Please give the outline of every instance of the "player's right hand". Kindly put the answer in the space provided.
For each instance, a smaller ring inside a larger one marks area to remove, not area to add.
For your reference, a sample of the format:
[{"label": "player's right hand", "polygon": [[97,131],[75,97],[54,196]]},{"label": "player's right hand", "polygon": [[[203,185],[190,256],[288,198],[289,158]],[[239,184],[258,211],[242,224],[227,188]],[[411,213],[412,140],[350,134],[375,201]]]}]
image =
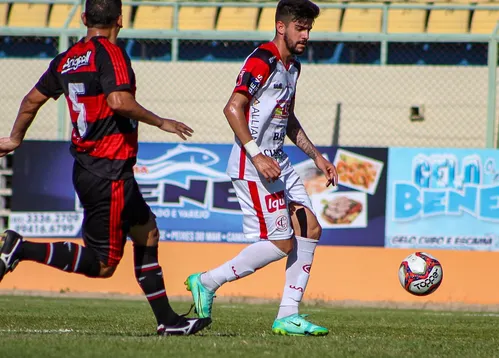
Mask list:
[{"label": "player's right hand", "polygon": [[169,119],[163,118],[163,121],[159,127],[162,130],[171,133],[177,134],[178,136],[184,140],[186,140],[186,137],[191,137],[193,132],[193,131],[190,127],[183,123],[172,119]]},{"label": "player's right hand", "polygon": [[261,153],[253,157],[252,160],[253,163],[258,172],[263,175],[268,182],[272,182],[276,181],[279,177],[281,173],[280,167],[278,163],[275,159],[266,156]]},{"label": "player's right hand", "polygon": [[14,140],[10,137],[4,137],[0,138],[0,157],[3,157],[16,149],[20,146],[21,142],[21,141]]}]

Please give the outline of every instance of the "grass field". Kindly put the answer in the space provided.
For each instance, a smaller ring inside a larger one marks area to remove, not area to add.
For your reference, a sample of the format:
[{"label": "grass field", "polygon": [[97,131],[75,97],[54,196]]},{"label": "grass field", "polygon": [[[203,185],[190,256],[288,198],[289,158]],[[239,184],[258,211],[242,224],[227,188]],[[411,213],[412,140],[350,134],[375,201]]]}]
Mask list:
[{"label": "grass field", "polygon": [[[0,330],[0,357],[245,357],[377,357],[399,357],[408,356],[431,357],[499,357],[499,313],[443,312],[418,310],[358,309],[337,308],[314,306],[304,307],[303,312],[310,313],[311,319],[330,328],[331,332],[327,337],[285,337],[272,335],[270,329],[276,310],[276,305],[227,304],[219,303],[214,308],[214,322],[211,327],[196,336],[184,337],[157,337],[152,313],[145,301],[108,299],[42,298],[22,296],[0,296],[1,311]],[[188,302],[173,302],[174,307],[179,313],[188,310]]]}]

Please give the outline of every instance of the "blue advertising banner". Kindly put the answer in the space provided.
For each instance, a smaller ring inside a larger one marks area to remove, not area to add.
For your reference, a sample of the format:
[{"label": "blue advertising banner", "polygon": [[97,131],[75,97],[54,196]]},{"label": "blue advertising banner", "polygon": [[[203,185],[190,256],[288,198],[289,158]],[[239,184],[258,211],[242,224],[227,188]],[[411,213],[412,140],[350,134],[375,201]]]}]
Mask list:
[{"label": "blue advertising banner", "polygon": [[443,149],[389,148],[388,185],[385,246],[403,248],[429,248],[497,251],[499,246],[499,150]]},{"label": "blue advertising banner", "polygon": [[[161,240],[203,242],[249,242],[242,233],[242,214],[230,180],[225,171],[232,145],[176,143],[141,143],[135,171],[135,176],[143,195],[157,217]],[[387,148],[341,148],[319,147],[320,151],[338,167],[341,183],[336,187],[325,187],[326,178],[315,168],[314,164],[300,149],[289,145],[285,149],[304,183],[323,229],[321,244],[326,245],[369,246],[384,246]],[[73,189],[71,180],[72,162],[66,142],[26,142],[14,155],[13,199],[10,226],[28,237],[77,237],[81,235],[82,210]]]}]

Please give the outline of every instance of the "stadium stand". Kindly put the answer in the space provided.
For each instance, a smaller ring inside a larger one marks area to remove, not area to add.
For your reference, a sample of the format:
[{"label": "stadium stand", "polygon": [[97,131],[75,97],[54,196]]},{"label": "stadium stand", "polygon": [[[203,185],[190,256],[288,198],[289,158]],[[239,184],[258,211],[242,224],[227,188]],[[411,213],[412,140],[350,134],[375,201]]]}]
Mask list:
[{"label": "stadium stand", "polygon": [[215,7],[184,6],[182,6],[179,11],[178,26],[179,30],[214,30],[217,13],[217,8]]},{"label": "stadium stand", "polygon": [[257,19],[259,12],[259,8],[253,7],[244,8],[244,7],[228,7],[221,7],[216,29],[222,31],[251,31],[256,30]]},{"label": "stadium stand", "polygon": [[[499,4],[482,0],[454,0],[450,3],[444,0],[392,0],[391,4],[414,4],[431,6],[427,8],[388,8],[387,32],[391,34],[486,34],[491,33],[499,17]],[[274,7],[262,7],[257,4],[248,7],[222,6],[218,3],[204,3],[183,5],[180,1],[177,26],[179,31],[222,31],[226,33],[233,31],[274,31]],[[465,44],[442,43],[429,45],[422,43],[388,43],[388,63],[411,64],[486,64],[486,56],[482,44],[471,43]],[[374,4],[387,4],[379,2],[355,2],[325,1],[319,4],[344,4],[334,8],[323,8],[321,16],[317,19],[313,31],[351,34],[360,33],[376,34],[383,31],[383,10],[379,8],[358,8],[349,5]],[[9,3],[0,3],[0,25],[14,28],[35,27],[61,28],[66,21],[74,5],[57,3],[48,4],[13,1]],[[301,61],[321,63],[361,63],[374,64],[379,63],[380,43],[312,41],[308,52]],[[259,41],[216,41],[204,40],[179,40],[178,59],[193,61],[241,61]],[[125,3],[123,10],[123,21],[125,29],[144,30],[174,30],[175,6],[157,6],[149,4],[131,5]],[[57,38],[25,38],[10,36],[0,38],[0,57],[49,57],[57,53]],[[135,39],[131,38],[123,41],[131,57],[155,60],[171,60],[171,40]],[[79,7],[69,23],[69,29],[82,26],[80,19],[81,8]],[[453,9],[431,8],[432,4],[456,7]],[[466,55],[455,56],[454,52],[461,51],[464,45]],[[473,7],[462,9],[463,4]],[[438,51],[439,57],[434,56]]]},{"label": "stadium stand", "polygon": [[425,33],[426,10],[422,9],[390,9],[388,12],[388,18],[387,29],[388,33]]},{"label": "stadium stand", "polygon": [[433,9],[430,12],[427,31],[429,33],[440,33],[463,34],[468,32],[468,22],[469,24],[470,11],[466,10]]},{"label": "stadium stand", "polygon": [[133,29],[141,30],[142,29],[160,29],[167,30],[172,29],[173,21],[173,7],[169,6],[160,6],[142,5],[137,8],[135,18],[133,24]]},{"label": "stadium stand", "polygon": [[[53,28],[59,28],[63,26],[69,16],[72,9],[74,5],[66,4],[53,4],[51,9],[48,23],[48,27]],[[80,20],[81,6],[78,7],[73,15],[69,24],[69,28],[77,28],[83,25]]]},{"label": "stadium stand", "polygon": [[[346,32],[371,33],[377,33],[381,31],[382,19],[382,9],[362,8],[346,8],[344,14],[343,22],[341,28],[342,32]],[[354,4],[363,4],[361,3],[351,3]]]},{"label": "stadium stand", "polygon": [[7,22],[7,17],[9,6],[7,3],[1,3],[0,6],[0,26],[6,26]]},{"label": "stadium stand", "polygon": [[47,21],[49,10],[49,4],[41,4],[19,3],[16,2],[11,5],[10,14],[7,25],[11,27],[44,27],[47,25]]},{"label": "stadium stand", "polygon": [[256,28],[260,31],[273,31],[275,27],[275,9],[271,8],[263,8],[261,11],[258,23],[258,28]]},{"label": "stadium stand", "polygon": [[473,17],[471,23],[470,33],[475,34],[488,34],[492,32],[496,23],[499,19],[499,6],[497,10],[487,10],[481,9],[484,5],[479,3],[474,11]]}]

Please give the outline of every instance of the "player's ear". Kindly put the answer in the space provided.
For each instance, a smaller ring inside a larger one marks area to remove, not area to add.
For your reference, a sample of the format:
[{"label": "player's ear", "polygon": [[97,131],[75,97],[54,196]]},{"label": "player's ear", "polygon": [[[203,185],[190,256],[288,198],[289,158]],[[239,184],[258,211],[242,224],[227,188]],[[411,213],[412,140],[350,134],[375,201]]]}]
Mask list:
[{"label": "player's ear", "polygon": [[276,32],[281,35],[284,35],[286,27],[286,24],[282,21],[277,21],[276,24]]},{"label": "player's ear", "polygon": [[123,19],[122,15],[119,15],[119,16],[117,20],[117,27],[121,29],[122,27],[123,29]]},{"label": "player's ear", "polygon": [[86,14],[84,11],[81,15],[81,19],[85,27],[86,25],[87,27],[87,21]]}]

